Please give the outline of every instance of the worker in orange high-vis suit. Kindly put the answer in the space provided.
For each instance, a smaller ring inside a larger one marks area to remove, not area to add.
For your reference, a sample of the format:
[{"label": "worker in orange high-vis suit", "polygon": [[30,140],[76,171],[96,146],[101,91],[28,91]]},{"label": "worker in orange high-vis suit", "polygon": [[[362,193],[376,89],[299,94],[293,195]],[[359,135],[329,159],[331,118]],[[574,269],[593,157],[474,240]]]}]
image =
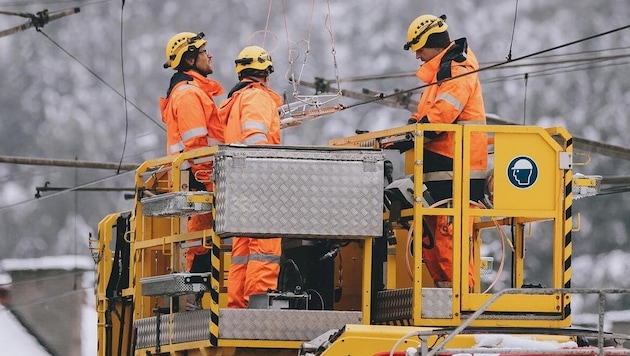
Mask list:
[{"label": "worker in orange high-vis suit", "polygon": [[[451,41],[447,29],[446,16],[422,15],[413,20],[408,29],[408,40],[403,49],[415,52],[416,59],[420,59],[423,63],[416,72],[416,76],[427,85],[420,99],[417,110],[409,119],[409,123],[462,124],[486,125],[485,112],[480,82],[476,71],[479,67],[476,57],[468,45],[466,37]],[[425,132],[423,180],[434,200],[447,202],[453,197],[453,177],[454,136],[452,132]],[[438,287],[452,287],[453,265],[453,234],[451,220],[446,216],[426,216],[425,220],[432,235],[432,248],[423,248],[423,259],[432,278]],[[487,150],[487,134],[475,131],[471,134],[470,175],[470,200],[476,203],[484,200],[484,188],[488,157]],[[471,253],[469,273],[469,287],[474,287],[473,262]]]},{"label": "worker in orange high-vis suit", "polygon": [[[217,82],[206,77],[213,73],[212,54],[207,51],[203,33],[182,32],[175,35],[168,41],[166,48],[166,62],[163,68],[170,68],[176,71],[171,78],[166,97],[160,99],[161,118],[166,125],[167,143],[167,154],[171,155],[203,147],[213,146],[223,142],[223,126],[219,122],[218,109],[213,98],[224,93],[222,86]],[[212,163],[195,164],[191,162],[184,162],[181,169],[191,169],[190,189],[212,191],[213,187],[210,178]],[[186,270],[192,272],[205,272],[210,270],[210,257],[207,249],[202,246],[189,247],[186,254],[187,263]],[[212,214],[193,215],[188,222],[188,232],[212,228]]]},{"label": "worker in orange high-vis suit", "polygon": [[[236,66],[235,70],[239,81],[231,90],[219,109],[221,122],[225,125],[225,142],[229,144],[234,143],[250,145],[269,144],[281,144],[279,109],[282,104],[282,99],[278,94],[269,88],[269,77],[274,69],[270,55],[263,48],[256,46],[248,46],[241,51],[235,61]],[[227,308],[247,308],[250,295],[264,293],[271,289],[276,290],[280,266],[281,238],[262,239],[243,237],[235,237],[232,244],[231,261],[227,287],[228,293]]]}]

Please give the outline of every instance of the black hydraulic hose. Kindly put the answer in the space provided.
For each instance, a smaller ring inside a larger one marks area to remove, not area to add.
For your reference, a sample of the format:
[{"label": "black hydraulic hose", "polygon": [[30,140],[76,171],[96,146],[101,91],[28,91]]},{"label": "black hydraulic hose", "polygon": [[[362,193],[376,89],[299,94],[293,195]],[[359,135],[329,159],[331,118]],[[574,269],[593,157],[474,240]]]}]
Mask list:
[{"label": "black hydraulic hose", "polygon": [[104,314],[105,314],[105,342],[104,346],[105,350],[105,354],[108,356],[112,356],[112,329],[113,325],[112,324],[111,311],[109,307],[108,307]]},{"label": "black hydraulic hose", "polygon": [[119,333],[118,338],[118,350],[117,355],[122,355],[122,346],[124,334],[125,324],[125,312],[126,306],[124,302],[124,301],[121,303],[122,307],[119,319],[120,323]]}]

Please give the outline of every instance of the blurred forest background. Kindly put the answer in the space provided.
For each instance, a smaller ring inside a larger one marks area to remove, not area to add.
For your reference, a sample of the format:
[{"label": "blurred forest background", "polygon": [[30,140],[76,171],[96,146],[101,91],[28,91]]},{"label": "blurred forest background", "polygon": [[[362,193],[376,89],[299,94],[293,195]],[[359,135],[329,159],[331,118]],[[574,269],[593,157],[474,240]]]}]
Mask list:
[{"label": "blurred forest background", "polygon": [[[0,155],[7,156],[135,164],[165,154],[165,133],[158,109],[158,98],[165,95],[172,71],[163,69],[165,44],[177,31],[204,32],[214,59],[214,77],[228,90],[237,82],[232,63],[245,45],[261,45],[271,52],[276,70],[272,77],[272,87],[290,99],[296,89],[285,78],[292,73],[300,78],[299,94],[314,94],[311,84],[320,77],[348,92],[392,93],[421,85],[414,74],[420,62],[403,48],[409,23],[419,14],[447,15],[451,38],[467,37],[483,68],[513,59],[514,61],[480,73],[487,111],[512,124],[563,126],[574,136],[625,148],[630,146],[628,108],[630,104],[630,29],[625,29],[584,41],[579,40],[630,25],[630,3],[626,0],[598,2],[579,0],[482,1],[342,0],[318,1],[208,0],[84,0],[0,0],[0,12],[34,14],[45,9],[52,12],[79,7],[81,12],[49,22],[38,31],[32,28],[0,38],[0,115],[4,126],[0,132]],[[133,173],[122,171],[1,163],[0,174],[0,258],[25,258],[56,255],[89,255],[88,234],[96,235],[97,224],[105,215],[133,207],[121,191],[92,191],[88,188],[133,188]],[[581,214],[581,230],[573,235],[573,287],[630,287],[625,272],[630,268],[629,233],[630,196],[619,185],[597,196],[576,201],[572,212]],[[375,130],[404,125],[413,107],[392,107],[376,101],[282,131],[285,144],[326,144],[330,138],[352,135],[355,130]],[[630,175],[630,161],[601,154],[591,154],[592,162],[575,172],[613,177]],[[24,17],[0,14],[0,31],[29,21]],[[49,186],[81,189],[42,192],[40,199],[35,197],[36,189],[49,182]],[[334,101],[348,106],[362,101],[342,96]],[[527,252],[546,254],[533,238]],[[523,59],[518,58],[573,42],[577,43]],[[630,307],[630,300],[616,299],[618,308]],[[411,100],[418,100],[421,91],[414,91]]]}]

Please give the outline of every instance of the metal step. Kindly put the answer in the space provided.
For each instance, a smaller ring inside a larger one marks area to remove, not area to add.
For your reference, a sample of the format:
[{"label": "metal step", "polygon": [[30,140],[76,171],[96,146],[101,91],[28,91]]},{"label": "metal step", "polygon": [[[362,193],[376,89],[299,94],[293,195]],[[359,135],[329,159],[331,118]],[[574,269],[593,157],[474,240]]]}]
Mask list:
[{"label": "metal step", "polygon": [[[297,310],[239,309],[232,309],[222,308],[219,313],[219,339],[260,340],[309,341],[332,329],[338,329],[347,324],[360,324],[362,320],[362,313],[357,311]],[[211,310],[196,310],[160,316],[160,332],[159,339],[162,346],[168,343],[179,343],[206,340],[210,337],[209,327],[211,319]],[[157,342],[157,317],[150,317],[134,321],[134,325],[137,329],[137,349],[155,347]]]}]

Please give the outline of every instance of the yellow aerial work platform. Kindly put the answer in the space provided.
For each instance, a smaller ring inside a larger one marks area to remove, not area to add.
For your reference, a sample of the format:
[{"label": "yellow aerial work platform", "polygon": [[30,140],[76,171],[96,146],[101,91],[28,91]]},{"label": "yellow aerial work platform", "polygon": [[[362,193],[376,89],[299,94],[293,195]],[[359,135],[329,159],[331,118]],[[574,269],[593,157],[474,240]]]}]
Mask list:
[{"label": "yellow aerial work platform", "polygon": [[[99,318],[99,356],[114,354],[157,355],[239,355],[243,354],[362,355],[419,346],[421,340],[436,343],[450,331],[463,325],[469,330],[520,333],[559,340],[574,340],[576,335],[565,332],[571,323],[570,297],[573,193],[590,194],[598,187],[597,177],[573,177],[572,139],[564,129],[518,126],[432,125],[419,124],[332,140],[328,146],[216,146],[147,161],[136,171],[136,202],[134,211],[106,216],[100,224],[98,240],[93,242],[98,261],[97,307]],[[256,297],[248,309],[225,309],[232,236],[283,237],[283,269],[279,289]],[[423,197],[423,149],[425,131],[452,131],[454,138],[453,199],[444,205],[430,205]],[[453,228],[453,282],[451,288],[436,288],[422,262],[422,244],[413,242],[413,236],[421,236],[423,216],[448,215]],[[487,133],[490,162],[488,200],[469,204],[469,146],[472,133]],[[189,172],[181,169],[184,161],[213,161],[213,191],[191,191]],[[210,270],[201,274],[185,271],[185,247],[202,244],[210,250]],[[197,214],[212,214],[213,229],[187,233],[187,217]],[[448,341],[447,347],[467,348],[475,345],[472,335],[461,335]],[[548,245],[548,256],[525,255],[528,243]],[[529,263],[546,264],[548,276],[528,276]],[[468,287],[469,259],[473,259],[474,288]],[[403,338],[410,333],[423,336],[415,342]],[[200,308],[186,308],[194,299],[201,300]],[[386,179],[391,167],[397,172],[391,183]],[[498,251],[488,251],[487,244],[504,246]],[[300,277],[286,285],[292,272]]]}]

